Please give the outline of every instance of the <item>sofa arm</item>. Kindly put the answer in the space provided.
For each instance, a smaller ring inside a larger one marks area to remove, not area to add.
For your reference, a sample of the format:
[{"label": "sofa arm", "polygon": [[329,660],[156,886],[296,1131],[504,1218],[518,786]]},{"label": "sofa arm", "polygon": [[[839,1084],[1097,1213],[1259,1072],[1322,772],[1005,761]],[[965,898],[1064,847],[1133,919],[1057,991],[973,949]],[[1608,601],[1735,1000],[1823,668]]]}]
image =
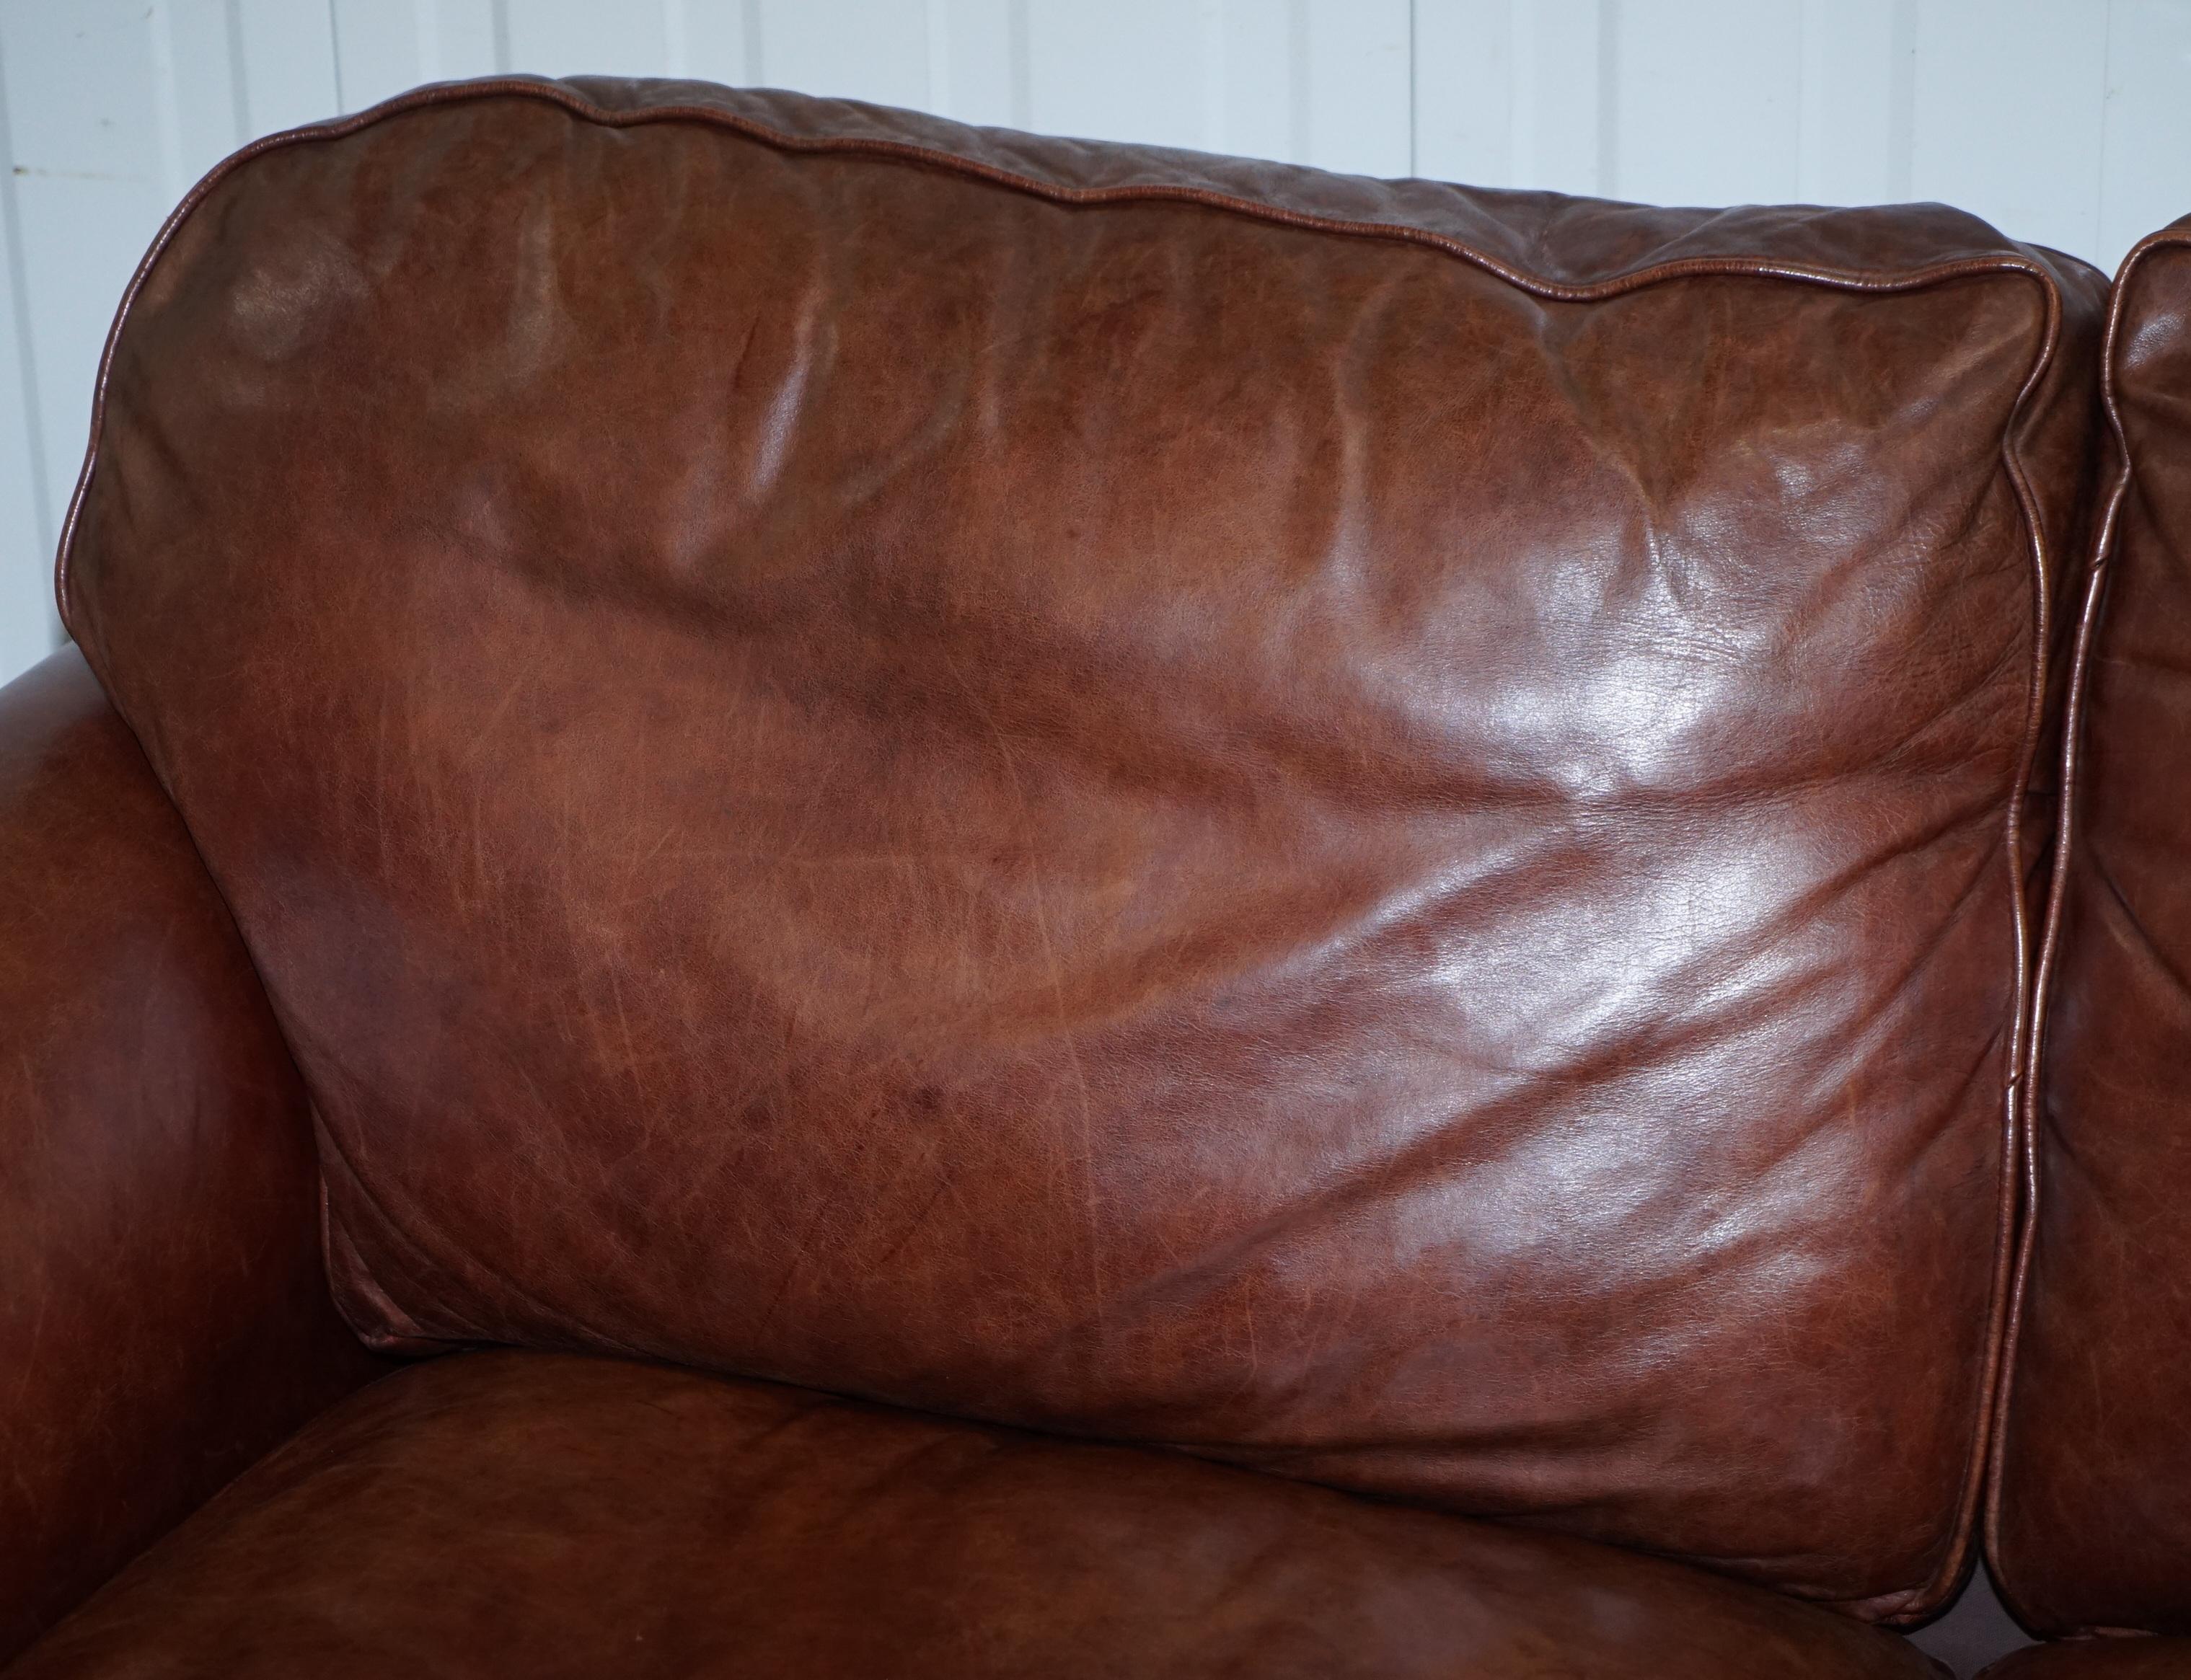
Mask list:
[{"label": "sofa arm", "polygon": [[0,690],[0,1665],[156,1537],[307,1418],[379,1369],[332,1309],[319,1251],[317,1183],[306,1097],[234,926],[175,811],[79,655],[71,649]]}]

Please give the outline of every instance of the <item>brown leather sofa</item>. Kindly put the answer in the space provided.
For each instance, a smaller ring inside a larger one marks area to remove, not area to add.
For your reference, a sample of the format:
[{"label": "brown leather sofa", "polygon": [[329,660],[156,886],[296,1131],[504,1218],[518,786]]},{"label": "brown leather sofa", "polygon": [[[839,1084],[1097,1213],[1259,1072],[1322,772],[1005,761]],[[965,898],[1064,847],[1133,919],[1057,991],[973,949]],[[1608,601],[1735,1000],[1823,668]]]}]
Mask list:
[{"label": "brown leather sofa", "polygon": [[[508,80],[439,88],[247,149],[179,208],[123,300],[59,565],[71,649],[0,695],[0,1655],[12,1680],[208,1675],[1898,1677],[1941,1671],[1897,1632],[1939,1613],[1989,1547],[2012,1604],[2044,1633],[2191,1632],[2191,1527],[2177,1374],[2191,1367],[2191,1244],[2169,1053],[2188,1037],[2182,620],[2191,481],[2165,440],[2191,413],[2191,248],[2148,244],[2122,286],[1943,207],[1665,211],[1022,136],[845,103],[686,84]],[[2087,1637],[2009,1660],[2004,1677],[2191,1673],[2191,1641]]]},{"label": "brown leather sofa", "polygon": [[[2026,1169],[2031,1182],[2013,1363],[1997,1434],[1990,1546],[2006,1595],[2030,1626],[2053,1633],[2141,1628],[2191,1637],[2191,1098],[2183,1082],[2191,1025],[2191,218],[2144,240],[2125,261],[2111,303],[2102,393],[2114,439],[2103,508],[2106,527],[2080,614],[2080,708],[2068,765],[2078,787],[2065,855],[2043,1058]],[[2191,1674],[2191,1638],[2159,1667],[2119,1671]]]}]

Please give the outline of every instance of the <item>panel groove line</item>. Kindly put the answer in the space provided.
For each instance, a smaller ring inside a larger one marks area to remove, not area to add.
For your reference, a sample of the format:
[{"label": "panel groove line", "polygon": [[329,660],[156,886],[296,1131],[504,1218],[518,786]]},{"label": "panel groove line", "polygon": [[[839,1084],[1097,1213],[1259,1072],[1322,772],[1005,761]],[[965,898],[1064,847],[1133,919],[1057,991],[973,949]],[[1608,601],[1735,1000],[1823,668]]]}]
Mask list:
[{"label": "panel groove line", "polygon": [[0,242],[5,242],[0,272],[8,290],[9,354],[0,368],[14,383],[0,427],[0,449],[9,449],[12,457],[0,463],[0,496],[6,497],[1,527],[11,553],[0,555],[0,684],[44,656],[61,639],[44,559],[54,552],[57,536],[47,476],[47,457],[26,270],[24,227],[19,203],[13,121],[8,96],[9,62],[5,38],[0,38]]}]

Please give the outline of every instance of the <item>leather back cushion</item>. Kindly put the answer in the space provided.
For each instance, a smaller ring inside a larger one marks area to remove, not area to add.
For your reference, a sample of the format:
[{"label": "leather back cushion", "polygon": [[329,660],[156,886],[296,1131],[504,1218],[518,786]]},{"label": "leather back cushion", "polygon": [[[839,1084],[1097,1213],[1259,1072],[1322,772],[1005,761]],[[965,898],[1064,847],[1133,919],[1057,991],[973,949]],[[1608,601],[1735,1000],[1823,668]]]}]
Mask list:
[{"label": "leather back cushion", "polygon": [[265,150],[225,174],[172,234],[122,328],[65,582],[70,614],[231,895],[317,1103],[337,1291],[375,1339],[615,1349],[1033,1425],[1168,1442],[1312,1479],[1653,1546],[1879,1615],[1921,1608],[1958,1570],[2000,1296],[2006,1106],[2022,1019],[2025,781],[2053,669],[2042,621],[2080,497],[2097,287],[1948,211],[1662,213],[982,133],[855,105],[685,87],[500,83]]},{"label": "leather back cushion", "polygon": [[2191,1632],[2191,219],[2146,241],[2127,260],[2117,286],[2104,377],[2129,468],[2117,484],[2110,540],[2085,611],[2081,718],[2069,768],[2072,817],[2048,990],[2032,1169],[2036,1189],[1994,1510],[1994,1558],[2006,1592],[2029,1622],[2051,1631],[2109,1626]]}]

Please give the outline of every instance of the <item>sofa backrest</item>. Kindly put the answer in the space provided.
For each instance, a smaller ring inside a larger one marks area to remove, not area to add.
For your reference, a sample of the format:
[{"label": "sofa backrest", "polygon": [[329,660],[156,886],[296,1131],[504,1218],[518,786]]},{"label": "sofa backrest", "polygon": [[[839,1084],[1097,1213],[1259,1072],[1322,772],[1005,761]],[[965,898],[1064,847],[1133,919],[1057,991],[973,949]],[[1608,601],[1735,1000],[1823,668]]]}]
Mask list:
[{"label": "sofa backrest", "polygon": [[1665,212],[992,133],[845,103],[680,85],[504,82],[435,92],[251,152],[193,196],[125,308],[63,570],[65,611],[230,895],[316,1102],[334,1287],[356,1325],[383,1347],[498,1342],[632,1354],[1038,1426],[1173,1444],[1280,1472],[1681,1553],[1873,1615],[1916,1615],[1955,1584],[1964,1558],[2004,1293],[2012,1101],[2046,817],[2030,769],[2061,690],[2052,615],[2083,515],[2100,282],[1950,210]]},{"label": "sofa backrest", "polygon": [[2081,716],[2065,740],[2064,782],[2072,791],[2046,993],[2029,1172],[2034,1191],[1991,1516],[1993,1560],[2006,1595],[2029,1624],[2054,1632],[2114,1627],[2191,1633],[2191,218],[2144,240],[2124,264],[2111,309],[2103,377],[2118,446],[2100,564],[2079,608]]}]

